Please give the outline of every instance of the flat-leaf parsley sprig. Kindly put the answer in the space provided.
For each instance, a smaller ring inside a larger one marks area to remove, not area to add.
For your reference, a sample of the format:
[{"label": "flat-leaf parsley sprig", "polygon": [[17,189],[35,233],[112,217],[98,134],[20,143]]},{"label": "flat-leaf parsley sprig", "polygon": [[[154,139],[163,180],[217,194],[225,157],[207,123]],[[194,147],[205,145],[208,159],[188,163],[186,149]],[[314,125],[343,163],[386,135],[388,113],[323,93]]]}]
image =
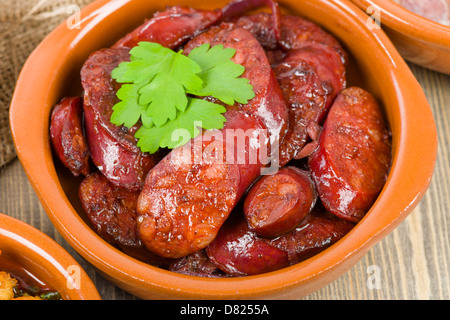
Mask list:
[{"label": "flat-leaf parsley sprig", "polygon": [[[245,70],[244,66],[234,63],[231,59],[236,51],[231,48],[224,48],[222,44],[211,47],[207,43],[193,49],[187,57],[181,51],[175,52],[156,43],[140,41],[139,45],[130,50],[130,61],[122,63],[112,71],[112,78],[123,84],[117,92],[117,96],[120,100],[113,108],[111,122],[116,125],[123,125],[130,128],[140,120],[143,126],[135,133],[139,146],[143,152],[155,153],[159,148],[174,148],[184,144],[199,134],[201,130],[195,125],[200,124],[203,129],[222,129],[226,120],[223,113],[227,110],[221,105],[197,97],[211,96],[227,104],[231,105],[237,102],[245,104],[255,96],[253,89],[248,79],[241,77]],[[178,136],[174,140],[173,133],[182,128],[189,133],[189,137]]]}]

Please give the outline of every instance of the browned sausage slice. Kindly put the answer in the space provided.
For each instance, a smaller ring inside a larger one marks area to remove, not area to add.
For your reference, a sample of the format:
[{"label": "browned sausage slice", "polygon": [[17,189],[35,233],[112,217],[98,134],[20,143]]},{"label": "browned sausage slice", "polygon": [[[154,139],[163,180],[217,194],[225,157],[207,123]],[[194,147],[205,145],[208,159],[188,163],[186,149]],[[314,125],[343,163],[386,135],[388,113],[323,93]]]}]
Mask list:
[{"label": "browned sausage slice", "polygon": [[126,148],[133,151],[138,150],[136,146],[136,139],[134,135],[138,128],[127,129],[126,127],[113,125],[110,121],[113,111],[112,107],[119,101],[116,95],[116,93],[121,86],[111,78],[111,72],[121,63],[130,59],[129,49],[125,48],[117,49],[103,49],[93,52],[84,63],[81,70],[81,81],[84,92],[84,108],[91,108],[94,113],[95,119],[100,122],[107,132],[109,134],[118,141]]},{"label": "browned sausage slice", "polygon": [[[337,40],[330,34],[314,23],[297,16],[291,15],[282,15],[280,21],[281,34],[278,40],[274,32],[272,16],[266,13],[258,13],[241,17],[236,20],[237,26],[244,28],[254,35],[267,51],[271,51],[279,49],[279,41],[280,43],[285,52],[315,43],[319,43],[328,46],[333,50],[339,54],[344,64],[347,60],[347,54]],[[284,56],[279,52],[276,53],[282,58],[274,64],[278,64]]]},{"label": "browned sausage slice", "polygon": [[288,233],[274,239],[262,238],[252,231],[238,211],[223,225],[216,238],[206,249],[209,258],[224,272],[234,276],[255,275],[280,269],[307,259],[327,248],[338,241],[354,227],[354,223],[339,218],[327,212],[320,206],[315,206],[314,210],[309,213],[295,229]]},{"label": "browned sausage slice", "polygon": [[[248,160],[239,163],[234,159],[228,164],[227,155],[235,157],[236,151],[232,139],[227,139],[226,131],[238,129],[249,130],[250,135],[258,130],[266,130],[259,118],[235,111],[230,111],[226,113],[227,120],[224,129],[220,130],[213,141],[200,136],[194,139],[191,143],[173,150],[150,171],[146,179],[145,185],[140,195],[138,203],[140,237],[148,249],[164,257],[173,258],[179,258],[197,251],[207,246],[215,237],[219,229],[249,185],[260,174],[261,164],[249,165]],[[244,156],[258,152],[260,142],[247,140],[240,150]],[[220,158],[211,157],[208,150],[220,152]],[[217,147],[215,151],[210,146]]]},{"label": "browned sausage slice", "polygon": [[290,49],[298,49],[304,46],[310,45],[312,43],[319,43],[328,46],[340,55],[343,64],[346,64],[347,58],[347,54],[343,49],[337,39],[313,22],[306,20],[298,16],[290,15],[283,15],[281,22],[281,40],[284,44],[284,47]]},{"label": "browned sausage slice", "polygon": [[[301,152],[308,140],[308,127],[320,124],[336,96],[346,85],[346,70],[345,65],[347,58],[346,53],[335,38],[313,23],[298,17],[287,15],[281,16],[281,39],[277,42],[272,26],[272,16],[265,13],[259,13],[241,17],[236,20],[237,26],[244,28],[254,35],[264,47],[270,60],[288,106],[289,118],[288,131],[280,147],[280,166],[284,166]],[[284,48],[289,50],[280,50],[279,45],[280,41]]]},{"label": "browned sausage slice", "polygon": [[280,269],[290,265],[287,253],[283,250],[272,245],[249,229],[247,222],[239,215],[234,217],[230,217],[223,226],[214,240],[206,249],[208,256],[215,265],[224,272],[230,275],[237,276],[254,275],[268,272]]},{"label": "browned sausage slice", "polygon": [[340,217],[356,222],[360,220],[370,208],[384,185],[389,171],[391,159],[391,152],[390,133],[375,98],[371,94],[360,88],[352,87],[342,91],[331,108],[319,139],[319,147],[309,158],[309,165],[321,200],[326,209]]},{"label": "browned sausage slice", "polygon": [[133,134],[140,128],[140,123],[129,129],[124,126],[116,126],[110,122],[113,106],[119,101],[115,94],[121,85],[111,79],[111,73],[121,62],[129,60],[129,49],[125,48],[117,49],[103,49],[92,53],[83,66],[81,72],[81,78],[84,91],[84,104],[86,137],[92,161],[109,180],[117,186],[127,188],[133,191],[140,190],[143,186],[147,173],[160,159],[159,154],[152,154],[144,153],[136,146],[137,141]]},{"label": "browned sausage slice", "polygon": [[135,247],[140,247],[141,243],[137,234],[136,220],[137,216],[136,206],[139,192],[134,192],[121,188],[115,186],[98,171],[87,176],[82,182],[79,187],[79,197],[84,210],[95,231],[105,240],[111,243]]},{"label": "browned sausage slice", "polygon": [[345,68],[338,54],[328,46],[318,43],[312,43],[297,50],[292,50],[281,63],[274,68],[274,71],[288,105],[289,115],[289,122],[288,131],[280,147],[280,165],[284,166],[292,159],[296,157],[305,145],[308,139],[308,131],[309,127],[321,124],[331,105],[338,92],[344,88],[346,83]]},{"label": "browned sausage slice", "polygon": [[[231,159],[207,161],[203,160],[197,163],[186,162],[186,153],[190,159],[193,146],[185,146],[174,150],[150,171],[139,199],[138,210],[141,215],[140,232],[141,239],[148,249],[165,257],[178,258],[197,251],[207,246],[215,237],[219,229],[248,187],[261,173],[261,169],[267,165],[267,151],[276,141],[284,136],[287,122],[286,106],[280,89],[262,47],[250,33],[241,28],[236,28],[231,24],[223,24],[219,27],[212,27],[188,43],[186,51],[205,43],[209,43],[213,46],[219,44],[237,49],[233,60],[245,67],[244,77],[248,78],[255,91],[255,97],[246,104],[230,107],[226,114],[227,120],[224,129],[219,131],[221,136],[214,142],[216,146],[223,149],[225,154],[231,154]],[[242,132],[249,138],[240,148],[233,137],[226,138],[229,132],[234,133]],[[203,141],[203,150],[209,149],[210,143]],[[202,141],[203,137],[199,135],[191,145],[195,145],[197,140]],[[201,159],[206,159],[202,153]]]},{"label": "browned sausage slice", "polygon": [[73,175],[78,176],[81,174],[86,175],[90,172],[88,147],[83,134],[82,124],[82,99],[79,97],[66,97],[61,100],[54,108],[52,112],[50,124],[50,133],[52,144],[57,156],[66,167],[69,168]]},{"label": "browned sausage slice", "polygon": [[132,48],[142,41],[156,42],[168,48],[173,49],[181,45],[189,39],[199,33],[219,20],[222,13],[218,10],[211,11],[207,10],[199,10],[185,7],[173,6],[162,12],[157,14],[152,18],[148,20],[140,26],[118,41],[113,47],[127,47]]},{"label": "browned sausage slice", "polygon": [[169,265],[169,270],[175,272],[195,276],[206,277],[210,277],[214,278],[226,276],[215,264],[210,261],[203,249],[189,255],[176,260]]},{"label": "browned sausage slice", "polygon": [[450,26],[450,0],[435,0],[431,1],[411,0],[393,0],[398,3],[405,8],[413,12],[426,18],[445,25]]},{"label": "browned sausage slice", "polygon": [[252,187],[245,200],[244,207],[244,213],[251,229],[261,236],[274,238],[286,233],[295,228],[312,209],[316,203],[317,195],[313,181],[311,179],[309,172],[293,167],[286,167],[279,170],[276,174],[263,177],[255,183]]},{"label": "browned sausage slice", "polygon": [[289,258],[290,263],[294,264],[307,259],[317,254],[335,243],[348,233],[353,228],[355,224],[349,221],[337,217],[332,214],[325,211],[322,207],[318,205],[314,208],[312,212],[306,216],[299,226],[289,233],[278,238],[268,241],[271,245],[286,252]]}]

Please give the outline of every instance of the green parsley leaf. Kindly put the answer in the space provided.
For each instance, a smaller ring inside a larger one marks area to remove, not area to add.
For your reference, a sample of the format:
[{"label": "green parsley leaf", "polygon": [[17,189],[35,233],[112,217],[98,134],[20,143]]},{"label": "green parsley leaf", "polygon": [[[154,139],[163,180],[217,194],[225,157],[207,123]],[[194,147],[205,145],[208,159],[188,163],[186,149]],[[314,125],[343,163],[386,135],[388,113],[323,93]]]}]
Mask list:
[{"label": "green parsley leaf", "polygon": [[154,153],[161,147],[166,147],[172,149],[185,144],[192,138],[195,138],[200,132],[199,127],[206,129],[222,129],[226,120],[222,113],[226,111],[225,107],[205,100],[188,97],[189,102],[185,112],[180,112],[175,121],[170,121],[161,126],[157,126],[147,127],[143,126],[137,131],[135,135],[138,140],[137,146],[144,152]]},{"label": "green parsley leaf", "polygon": [[156,43],[142,42],[139,45],[130,50],[131,62],[125,62],[120,64],[117,71],[113,69],[112,78],[121,83],[126,82],[140,83],[149,81],[139,89],[138,105],[146,106],[148,116],[152,118],[154,123],[159,127],[169,119],[173,121],[177,115],[177,110],[184,111],[188,103],[185,90],[194,91],[201,89],[202,85],[202,81],[197,75],[201,70],[197,63],[179,52],[177,53]]},{"label": "green parsley leaf", "polygon": [[190,51],[189,57],[200,65],[202,72],[197,75],[204,81],[204,86],[199,90],[191,90],[190,93],[200,96],[212,96],[229,105],[233,105],[235,101],[245,104],[255,96],[253,88],[248,79],[242,78],[238,78],[244,73],[245,69],[242,65],[237,64],[230,60],[234,55],[237,50],[230,48],[224,48],[223,45],[217,45],[211,48],[209,44],[204,44]]},{"label": "green parsley leaf", "polygon": [[110,120],[114,124],[119,126],[123,125],[129,128],[133,126],[141,119],[144,126],[149,126],[153,125],[153,121],[147,114],[147,105],[140,105],[138,102],[139,96],[138,92],[143,85],[123,84],[116,94],[121,101],[114,105],[112,114]]},{"label": "green parsley leaf", "polygon": [[211,48],[208,43],[192,50],[188,56],[182,54],[182,51],[175,52],[156,43],[146,42],[140,42],[139,45],[130,50],[130,61],[122,63],[112,71],[111,77],[124,85],[117,91],[117,96],[120,100],[113,108],[111,122],[117,125],[123,125],[130,128],[141,120],[143,126],[134,134],[138,140],[138,146],[144,152],[154,153],[161,147],[174,148],[185,143],[199,134],[200,128],[207,129],[221,129],[226,120],[222,113],[226,112],[226,108],[221,105],[196,98],[191,96],[211,96],[227,104],[232,105],[236,102],[244,104],[254,97],[253,87],[249,84],[249,80],[241,77],[245,70],[244,66],[234,63],[231,59],[235,54],[235,49],[225,48],[221,44]]}]

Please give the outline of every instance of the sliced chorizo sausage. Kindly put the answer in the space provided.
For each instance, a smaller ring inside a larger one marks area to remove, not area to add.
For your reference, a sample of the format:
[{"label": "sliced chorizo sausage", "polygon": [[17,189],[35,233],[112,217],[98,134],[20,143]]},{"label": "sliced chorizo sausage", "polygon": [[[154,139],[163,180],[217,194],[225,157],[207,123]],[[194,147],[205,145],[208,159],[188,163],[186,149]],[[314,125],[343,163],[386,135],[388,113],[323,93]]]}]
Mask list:
[{"label": "sliced chorizo sausage", "polygon": [[213,263],[212,263],[204,251],[205,250],[200,250],[194,253],[176,260],[169,265],[169,270],[175,272],[195,276],[214,278],[227,276]]},{"label": "sliced chorizo sausage", "polygon": [[348,233],[355,225],[354,223],[337,217],[325,210],[320,205],[316,205],[314,209],[310,212],[294,230],[280,237],[269,241],[271,245],[287,253],[291,265],[307,259],[319,253],[330,246],[335,243]]},{"label": "sliced chorizo sausage", "polygon": [[95,231],[104,239],[110,243],[124,245],[132,247],[142,247],[141,243],[137,233],[136,222],[137,215],[136,206],[139,192],[132,192],[126,189],[120,188],[114,185],[103,175],[97,171],[87,176],[82,182],[79,187],[79,197],[84,210]]},{"label": "sliced chorizo sausage", "polygon": [[116,186],[109,181],[101,172],[97,171],[86,176],[79,187],[79,198],[85,213],[94,230],[98,234],[106,241],[117,246],[127,254],[137,259],[156,266],[167,268],[172,261],[161,257],[145,249],[138,236],[137,225],[137,213],[136,208],[139,192],[135,192],[122,188]]},{"label": "sliced chorizo sausage", "polygon": [[390,133],[380,109],[375,99],[371,94],[360,88],[354,87],[343,90],[337,97],[329,112],[319,139],[319,145],[317,149],[309,158],[308,163],[322,203],[328,211],[350,221],[358,222],[370,208],[384,185],[389,171],[391,159],[391,152]]},{"label": "sliced chorizo sausage", "polygon": [[446,0],[423,1],[413,0],[393,0],[405,8],[421,16],[434,21],[445,25],[450,26],[450,1]]},{"label": "sliced chorizo sausage", "polygon": [[274,238],[286,233],[295,228],[312,209],[316,203],[317,195],[313,181],[311,179],[309,172],[293,167],[283,167],[276,174],[264,176],[254,184],[246,197],[244,204],[244,213],[250,228],[260,236]]},{"label": "sliced chorizo sausage", "polygon": [[110,122],[113,106],[119,101],[115,93],[121,86],[111,78],[111,73],[121,62],[129,60],[129,49],[125,48],[117,49],[102,49],[91,54],[84,64],[81,70],[81,78],[84,91],[84,104],[86,136],[91,157],[93,162],[110,181],[117,185],[134,191],[139,190],[143,187],[145,178],[148,172],[159,160],[159,154],[152,154],[144,153],[136,146],[137,141],[134,135],[139,128],[140,123],[129,129],[124,126],[116,126]]},{"label": "sliced chorizo sausage", "polygon": [[308,131],[310,126],[317,126],[321,124],[331,105],[338,92],[340,92],[345,86],[345,67],[342,63],[338,54],[327,46],[317,43],[313,43],[300,49],[292,50],[281,63],[274,68],[274,71],[288,105],[289,115],[289,122],[288,131],[280,147],[280,165],[284,166],[300,152],[308,140]]},{"label": "sliced chorizo sausage", "polygon": [[239,214],[241,212],[236,212],[238,215],[229,218],[222,227],[214,240],[206,249],[209,258],[220,269],[229,275],[238,276],[254,275],[268,272],[280,269],[290,265],[288,255],[284,250],[272,245],[263,238],[260,237],[250,229],[245,219]]},{"label": "sliced chorizo sausage", "polygon": [[209,258],[220,269],[230,275],[237,276],[254,275],[277,270],[307,259],[322,251],[338,241],[354,227],[354,223],[339,218],[327,212],[320,206],[315,206],[313,210],[308,214],[296,228],[288,233],[274,239],[269,239],[258,236],[255,232],[250,229],[247,223],[238,212],[227,221],[220,230],[216,238],[206,249]]},{"label": "sliced chorizo sausage", "polygon": [[[316,24],[300,17],[292,15],[281,15],[280,20],[280,38],[277,39],[274,28],[273,15],[272,15],[263,12],[240,17],[236,19],[236,25],[245,29],[252,33],[264,47],[268,51],[275,51],[279,49],[286,53],[294,49],[298,49],[304,46],[310,45],[312,43],[319,43],[330,47],[339,54],[344,64],[347,62],[347,54],[338,41],[332,35],[328,33]],[[278,52],[277,56],[283,58],[284,56],[282,52]],[[275,64],[279,63],[282,60],[277,60]]]},{"label": "sliced chorizo sausage", "polygon": [[220,19],[222,14],[220,10],[201,10],[177,6],[173,6],[162,12],[157,14],[121,39],[112,48],[125,47],[132,48],[142,41],[156,42],[168,48],[174,49],[181,45],[189,39],[215,23]]},{"label": "sliced chorizo sausage", "polygon": [[237,51],[232,59],[235,63],[245,66],[245,70],[241,77],[249,79],[256,96],[244,105],[236,103],[234,107],[240,110],[247,111],[254,115],[259,116],[265,124],[269,132],[271,144],[279,143],[283,139],[287,129],[288,117],[287,109],[282,92],[276,79],[266,55],[260,44],[254,36],[243,28],[238,27],[233,23],[223,23],[218,26],[213,26],[203,33],[189,41],[183,50],[187,54],[194,48],[208,42],[212,46],[222,44],[226,48],[232,48]]},{"label": "sliced chorizo sausage", "polygon": [[[226,134],[228,129],[233,132],[237,128],[247,131],[249,138],[258,130],[266,130],[259,118],[237,111],[230,111],[225,114],[227,118],[224,129],[216,131],[214,140],[204,139],[204,135],[196,138],[188,144],[173,150],[150,171],[138,201],[139,223],[140,238],[148,249],[164,257],[173,258],[179,258],[197,251],[207,246],[215,237],[219,229],[251,182],[259,176],[262,164],[249,165],[248,161],[236,161],[236,145]],[[253,141],[247,140],[239,149],[244,157],[257,152],[257,145],[266,141]],[[227,158],[230,154],[233,159],[228,163]],[[219,157],[209,155],[214,152],[218,153]]]},{"label": "sliced chorizo sausage", "polygon": [[[142,240],[148,249],[166,257],[178,258],[194,252],[205,247],[213,240],[219,229],[248,187],[261,174],[261,170],[266,164],[267,150],[273,145],[268,145],[284,136],[287,118],[286,105],[263,49],[254,37],[247,31],[229,24],[224,24],[219,27],[214,27],[188,42],[186,51],[204,43],[209,43],[213,46],[220,43],[227,47],[237,48],[233,58],[236,63],[242,64],[245,68],[243,76],[249,79],[255,91],[255,97],[249,101],[247,105],[230,107],[226,114],[227,120],[224,129],[220,130],[221,135],[229,133],[243,132],[252,141],[246,142],[241,148],[234,144],[235,137],[220,139],[216,144],[226,151],[231,149],[232,161],[228,158],[225,163],[202,161],[198,163],[184,163],[182,154],[186,149],[190,155],[191,147],[185,146],[174,150],[148,173],[144,188],[139,199],[138,210],[141,215],[140,234]],[[262,131],[269,131],[263,140],[259,138]],[[195,145],[197,139],[201,141],[204,137],[198,136],[191,145]]]},{"label": "sliced chorizo sausage", "polygon": [[53,147],[56,154],[63,164],[76,176],[89,174],[90,170],[89,157],[89,153],[86,141],[83,134],[82,121],[82,99],[79,97],[65,97],[55,106],[52,112],[50,122],[50,135]]},{"label": "sliced chorizo sausage", "polygon": [[[241,16],[246,12],[255,9],[264,5],[268,6],[272,10],[270,34],[274,36],[273,43],[279,43],[281,36],[281,18],[282,16],[277,1],[273,0],[236,0],[231,2],[226,6],[222,10],[222,20],[229,20]],[[255,37],[260,41],[264,37]]]},{"label": "sliced chorizo sausage", "polygon": [[[336,95],[346,86],[346,65],[347,55],[337,40],[314,23],[298,17],[286,15],[281,16],[281,39],[277,40],[273,31],[273,17],[265,13],[260,13],[238,18],[236,24],[252,33],[264,46],[274,68],[274,72],[282,90],[288,106],[289,118],[289,124],[288,131],[280,147],[280,166],[286,165],[289,161],[297,156],[308,141],[308,126],[318,126],[323,119]],[[281,41],[282,48],[278,47]]]}]

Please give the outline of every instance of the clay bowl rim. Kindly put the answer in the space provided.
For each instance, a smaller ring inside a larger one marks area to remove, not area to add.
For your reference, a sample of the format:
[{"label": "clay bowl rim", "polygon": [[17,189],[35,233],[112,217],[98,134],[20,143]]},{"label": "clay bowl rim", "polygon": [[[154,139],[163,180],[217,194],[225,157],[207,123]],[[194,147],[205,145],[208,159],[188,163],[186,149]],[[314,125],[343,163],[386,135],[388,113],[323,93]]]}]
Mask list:
[{"label": "clay bowl rim", "polygon": [[[433,173],[437,149],[437,133],[431,111],[422,90],[409,69],[382,30],[368,30],[366,23],[367,16],[355,5],[348,0],[338,0],[331,2],[305,1],[302,6],[308,5],[323,11],[325,7],[345,16],[350,24],[346,26],[340,25],[339,32],[357,32],[377,48],[376,57],[382,61],[375,66],[384,72],[379,75],[391,84],[386,90],[395,97],[397,107],[387,109],[388,117],[397,121],[393,141],[394,156],[391,173],[379,198],[364,219],[339,242],[312,258],[287,268],[260,275],[236,278],[212,279],[194,277],[175,273],[148,265],[132,258],[105,242],[85,223],[72,206],[60,184],[53,161],[48,136],[49,110],[61,97],[59,93],[67,82],[63,76],[72,70],[66,60],[79,62],[87,56],[80,57],[76,53],[88,32],[99,32],[94,26],[102,23],[111,25],[111,15],[124,15],[141,1],[127,2],[120,4],[116,1],[98,0],[83,9],[80,16],[86,17],[86,26],[69,32],[64,24],[55,29],[30,56],[19,77],[11,106],[10,119],[13,137],[18,155],[28,177],[52,223],[75,250],[118,286],[134,289],[132,293],[140,297],[211,298],[251,298],[281,296],[287,291],[299,288],[302,295],[315,291],[345,272],[375,244],[396,227],[414,208],[427,190]],[[35,114],[26,111],[38,100],[42,108]],[[40,66],[46,62],[52,72],[42,73]],[[425,145],[417,143],[424,137],[430,142]],[[414,179],[407,177],[414,170]]]},{"label": "clay bowl rim", "polygon": [[[34,274],[39,264],[39,270],[45,266],[45,271],[39,278],[47,284],[52,283],[52,287],[56,290],[60,292],[63,299],[76,300],[101,300],[100,296],[92,281],[84,270],[74,258],[59,244],[41,231],[30,225],[16,218],[0,213],[0,249],[2,253],[19,260],[23,267]],[[68,288],[69,283],[75,286],[79,283],[79,288]],[[73,283],[75,275],[80,277]]]},{"label": "clay bowl rim", "polygon": [[450,50],[450,27],[439,23],[419,15],[405,8],[391,0],[387,1],[379,0],[351,0],[365,11],[368,7],[373,6],[379,9],[381,13],[380,22],[382,27],[384,24],[391,29],[406,35],[411,36],[419,40],[432,43],[437,46]]}]

